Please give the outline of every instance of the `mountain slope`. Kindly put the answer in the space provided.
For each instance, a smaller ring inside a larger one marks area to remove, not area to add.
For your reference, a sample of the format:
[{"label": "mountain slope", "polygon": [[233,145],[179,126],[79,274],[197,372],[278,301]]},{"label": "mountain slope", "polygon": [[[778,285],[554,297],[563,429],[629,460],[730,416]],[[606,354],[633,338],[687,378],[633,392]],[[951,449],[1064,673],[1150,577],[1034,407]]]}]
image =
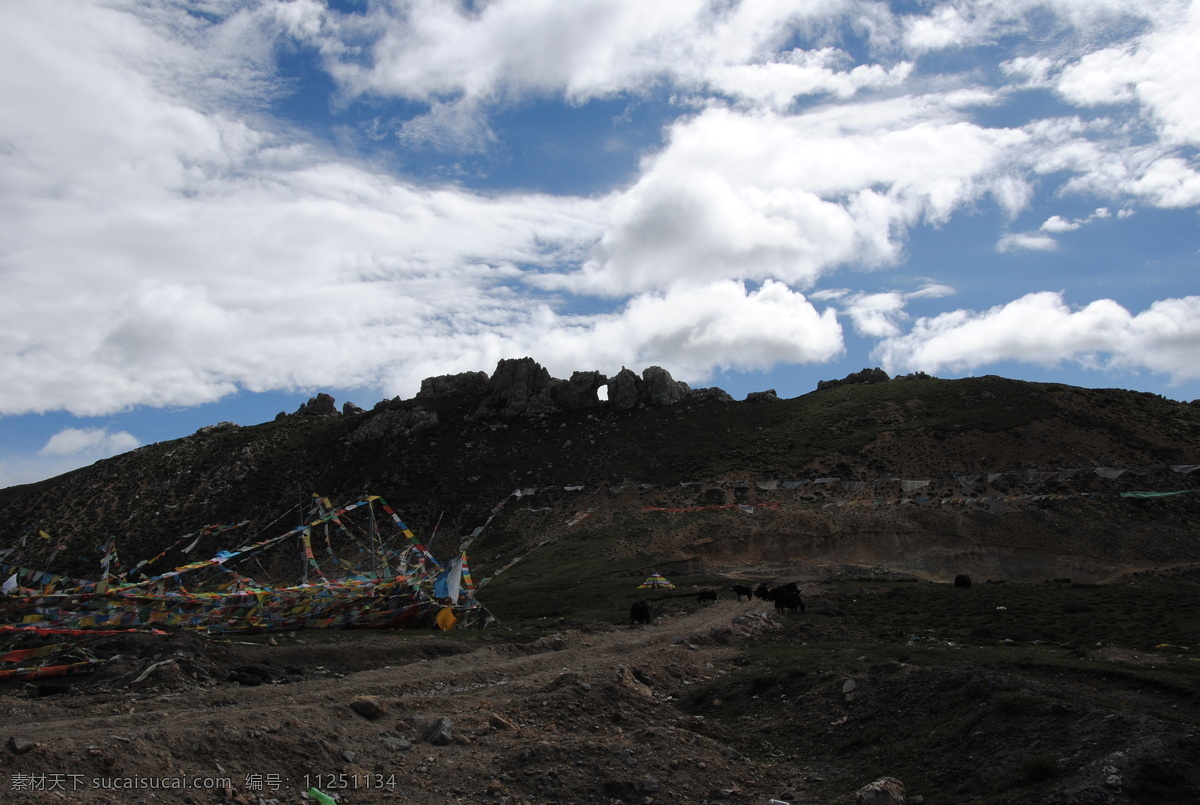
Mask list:
[{"label": "mountain slope", "polygon": [[[1064,570],[1101,578],[1121,568],[1198,561],[1190,539],[1200,510],[1188,494],[1147,504],[1118,497],[1123,489],[1178,491],[1197,477],[1163,468],[1200,462],[1200,408],[1147,394],[1015,381],[992,376],[959,380],[924,378],[840,385],[788,400],[730,401],[698,392],[675,404],[619,410],[610,405],[505,418],[481,412],[480,394],[386,401],[363,413],[316,415],[304,411],[253,427],[215,425],[183,439],[153,444],[41,483],[0,490],[0,529],[22,565],[94,577],[99,543],[114,536],[126,562],[150,556],[201,525],[252,521],[206,549],[230,548],[253,534],[272,536],[298,523],[297,505],[313,492],[344,502],[367,492],[383,495],[420,537],[428,538],[441,518],[436,552],[449,552],[516,489],[583,487],[575,492],[547,492],[506,507],[471,549],[477,566],[512,557],[559,531],[577,509],[596,509],[585,524],[567,532],[609,543],[604,556],[637,556],[642,564],[674,561],[677,567],[776,570],[799,564],[876,564],[939,577],[958,568],[1027,576]],[[1029,499],[940,505],[943,497],[1007,497],[1049,493],[1077,496],[1055,502]],[[1072,479],[1035,482],[1024,471],[1050,471],[1084,469]],[[1099,467],[1158,471],[1107,480],[1093,471]],[[837,483],[768,489],[773,481],[838,479]],[[647,507],[710,507],[676,515],[641,511]],[[711,507],[739,504],[758,508],[754,516]],[[934,498],[920,505],[888,502],[920,495]],[[903,480],[930,482],[915,492],[902,492]],[[270,571],[295,572],[283,561]],[[962,474],[983,476],[968,485]]]}]

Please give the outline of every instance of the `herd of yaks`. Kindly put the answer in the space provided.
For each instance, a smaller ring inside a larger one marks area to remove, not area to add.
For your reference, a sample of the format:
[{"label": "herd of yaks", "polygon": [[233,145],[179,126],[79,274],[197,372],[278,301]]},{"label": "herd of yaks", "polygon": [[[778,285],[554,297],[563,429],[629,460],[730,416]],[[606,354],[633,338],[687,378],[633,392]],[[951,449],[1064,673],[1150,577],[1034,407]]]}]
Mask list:
[{"label": "herd of yaks", "polygon": [[[743,585],[733,585],[729,588],[736,594],[738,601],[756,599],[773,602],[777,612],[794,614],[805,612],[805,606],[795,582],[774,587],[769,587],[763,582],[756,589]],[[649,600],[643,599],[631,604],[630,621],[634,624],[648,624],[653,620]],[[701,603],[718,601],[717,590],[704,590],[697,593],[697,601]]]}]

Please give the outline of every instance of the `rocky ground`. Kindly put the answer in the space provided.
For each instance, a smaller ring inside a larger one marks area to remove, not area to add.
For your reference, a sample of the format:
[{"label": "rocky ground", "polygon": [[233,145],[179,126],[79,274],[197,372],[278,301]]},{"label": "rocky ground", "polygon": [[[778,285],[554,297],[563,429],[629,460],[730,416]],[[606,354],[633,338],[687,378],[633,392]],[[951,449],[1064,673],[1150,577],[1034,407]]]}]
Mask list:
[{"label": "rocky ground", "polygon": [[[0,694],[4,747],[0,752],[0,789],[5,803],[303,803],[312,787],[342,803],[753,803],[853,803],[859,790],[894,771],[871,747],[971,689],[1019,690],[987,709],[939,754],[930,752],[921,788],[908,781],[907,803],[944,803],[978,800],[984,786],[975,775],[1034,744],[1058,763],[1053,784],[1039,786],[1033,769],[1028,786],[988,802],[1133,803],[1197,801],[1197,696],[1185,690],[1118,690],[1119,697],[1145,699],[1128,714],[1087,704],[1108,694],[1120,681],[1039,679],[1036,668],[1015,688],[995,672],[939,668],[922,661],[920,644],[902,661],[872,662],[872,640],[864,636],[859,670],[786,679],[746,678],[746,645],[854,640],[837,618],[823,617],[838,604],[817,590],[805,615],[778,615],[766,603],[661,601],[650,626],[557,622],[517,640],[501,629],[467,633],[325,633],[214,641],[189,632],[172,637],[115,636],[90,645],[95,655],[115,657],[92,676],[55,695],[49,686],[11,685]],[[1022,736],[992,719],[1049,689],[1060,690],[1035,735]]]}]

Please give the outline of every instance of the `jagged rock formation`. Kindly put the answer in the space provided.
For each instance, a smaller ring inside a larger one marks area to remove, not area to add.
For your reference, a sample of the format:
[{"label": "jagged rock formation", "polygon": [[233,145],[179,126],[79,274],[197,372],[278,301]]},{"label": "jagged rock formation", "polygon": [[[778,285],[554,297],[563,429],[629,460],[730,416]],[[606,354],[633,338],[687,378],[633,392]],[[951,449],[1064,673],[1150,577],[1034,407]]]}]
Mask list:
[{"label": "jagged rock formation", "polygon": [[[562,411],[578,411],[596,408],[605,404],[598,394],[602,386],[608,389],[608,405],[618,410],[628,410],[640,405],[665,406],[677,403],[695,393],[686,383],[674,380],[668,371],[658,366],[647,367],[640,376],[625,368],[612,379],[597,371],[575,371],[568,380],[555,378],[531,357],[517,359],[501,359],[491,377],[482,371],[443,375],[424,379],[415,400],[433,400],[466,397],[481,397],[473,418],[535,416]],[[309,416],[338,416],[333,396],[323,392],[302,404],[295,414]],[[414,432],[410,423],[388,419],[371,426],[391,432]],[[706,398],[732,401],[731,397],[721,389],[702,389]],[[345,403],[340,413],[345,416],[364,413],[363,409],[352,403]],[[376,411],[400,399],[382,401],[375,406]],[[288,416],[282,412],[276,416],[276,422]]]},{"label": "jagged rock formation", "polygon": [[601,405],[597,389],[608,384],[608,377],[596,371],[586,372],[575,371],[570,379],[565,381],[552,379],[551,395],[560,408],[564,410],[583,410]]},{"label": "jagged rock formation", "polygon": [[745,399],[746,402],[779,401],[779,398],[775,389],[767,389],[769,390],[748,393]]},{"label": "jagged rock formation", "polygon": [[681,401],[690,394],[690,387],[684,382],[674,380],[668,371],[658,366],[651,366],[644,370],[642,376],[644,395],[640,401],[657,406],[671,405]]},{"label": "jagged rock formation", "polygon": [[640,378],[632,371],[624,367],[608,384],[608,392],[609,403],[618,410],[627,410],[640,405],[667,406],[679,402],[691,394],[691,389],[686,383],[674,380],[668,371],[658,366],[651,366],[644,370]]},{"label": "jagged rock formation", "polygon": [[487,392],[489,378],[486,372],[477,371],[426,378],[422,381],[420,391],[416,394],[416,399],[428,399],[445,398],[468,395],[473,396],[481,396]]},{"label": "jagged rock formation", "polygon": [[[441,399],[463,396],[478,396],[482,398],[474,416],[478,418],[492,416],[504,417],[533,416],[560,411],[588,410],[605,404],[598,391],[605,386],[608,391],[608,405],[618,410],[626,410],[642,405],[664,406],[677,403],[693,393],[686,383],[674,380],[668,371],[658,366],[647,367],[640,376],[625,367],[612,379],[597,371],[575,371],[568,380],[555,378],[532,358],[501,359],[491,377],[481,371],[427,378],[423,382],[416,399]],[[721,389],[706,390],[707,396],[731,399]]]},{"label": "jagged rock formation", "polygon": [[869,384],[874,383],[886,382],[890,380],[890,376],[878,367],[871,369],[865,368],[859,372],[852,373],[841,380],[822,380],[818,382],[817,391],[844,385],[865,383]]},{"label": "jagged rock formation", "polygon": [[336,407],[334,398],[327,393],[321,392],[315,397],[311,398],[305,403],[300,406],[296,413],[302,415],[325,416],[338,416],[339,412]]},{"label": "jagged rock formation", "polygon": [[729,393],[718,387],[709,387],[705,388],[692,389],[688,399],[697,400],[731,403],[736,401]]},{"label": "jagged rock formation", "polygon": [[518,359],[505,359],[500,361],[487,385],[486,393],[477,411],[476,416],[498,415],[504,417],[549,413],[559,409],[551,395],[552,379],[548,371],[530,357]]},{"label": "jagged rock formation", "polygon": [[634,407],[638,404],[640,397],[640,378],[632,371],[622,366],[621,371],[608,382],[608,397],[610,405],[620,410],[626,410]]}]

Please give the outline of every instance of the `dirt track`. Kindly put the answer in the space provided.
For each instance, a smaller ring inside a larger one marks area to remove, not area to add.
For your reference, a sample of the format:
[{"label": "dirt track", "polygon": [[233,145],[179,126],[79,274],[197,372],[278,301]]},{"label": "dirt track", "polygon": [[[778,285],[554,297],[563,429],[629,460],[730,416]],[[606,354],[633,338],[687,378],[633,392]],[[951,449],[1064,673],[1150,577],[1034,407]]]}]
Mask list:
[{"label": "dirt track", "polygon": [[[454,641],[432,635],[337,635],[339,641],[315,645],[280,637],[277,645],[208,644],[189,634],[160,643],[136,662],[116,661],[107,678],[62,695],[29,698],[29,690],[10,690],[0,701],[8,734],[35,745],[27,752],[0,752],[0,777],[9,802],[302,802],[301,792],[311,785],[348,803],[667,801],[681,803],[708,800],[763,802],[786,785],[775,773],[741,757],[723,741],[721,731],[699,718],[680,715],[673,704],[689,685],[725,674],[738,653],[729,643],[775,627],[765,605],[724,601],[703,607],[666,608],[654,624],[638,628],[595,624],[552,632],[530,645],[507,644],[486,633]],[[422,736],[441,718],[449,719],[449,744],[438,746]],[[248,686],[222,680],[236,670],[277,682]],[[152,791],[145,787],[186,785],[214,786],[216,790]],[[133,792],[104,790],[115,785],[142,786]]]}]

